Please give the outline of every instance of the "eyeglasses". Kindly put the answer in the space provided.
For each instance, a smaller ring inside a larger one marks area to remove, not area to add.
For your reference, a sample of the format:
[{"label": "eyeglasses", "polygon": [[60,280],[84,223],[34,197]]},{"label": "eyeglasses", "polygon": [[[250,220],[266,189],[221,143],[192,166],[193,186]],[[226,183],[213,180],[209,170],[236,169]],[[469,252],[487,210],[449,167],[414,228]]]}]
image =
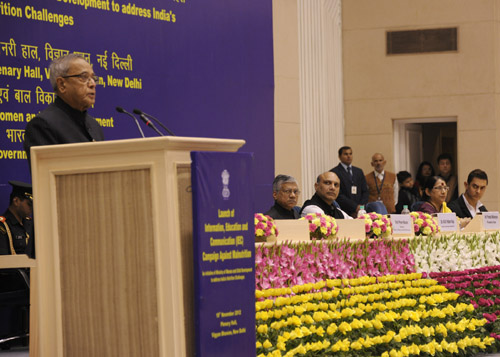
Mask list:
[{"label": "eyeglasses", "polygon": [[285,189],[287,190],[281,190],[281,192],[285,193],[283,194],[290,195],[292,193],[296,195],[299,195],[300,194],[300,190],[296,189]]},{"label": "eyeglasses", "polygon": [[437,186],[432,188],[435,190],[439,190],[444,191],[446,192],[449,191],[449,187],[445,186]]},{"label": "eyeglasses", "polygon": [[98,82],[99,78],[99,77],[94,74],[95,75],[90,75],[89,73],[85,72],[79,74],[73,75],[62,76],[62,78],[77,78],[83,83],[88,84],[91,79],[96,83]]}]

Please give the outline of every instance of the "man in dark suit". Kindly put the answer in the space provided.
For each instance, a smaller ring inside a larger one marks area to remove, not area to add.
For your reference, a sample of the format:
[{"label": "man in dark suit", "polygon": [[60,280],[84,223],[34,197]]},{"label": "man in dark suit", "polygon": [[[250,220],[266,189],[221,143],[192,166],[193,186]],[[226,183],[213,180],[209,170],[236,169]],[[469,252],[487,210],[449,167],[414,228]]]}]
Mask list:
[{"label": "man in dark suit", "polygon": [[368,188],[364,173],[360,168],[352,166],[353,155],[351,147],[344,146],[339,149],[338,153],[340,162],[338,166],[334,167],[330,171],[336,173],[340,180],[340,192],[336,201],[337,201],[343,211],[347,212],[351,217],[356,217],[361,205],[366,205],[369,195]]},{"label": "man in dark suit", "polygon": [[485,192],[488,182],[488,178],[486,173],[478,168],[469,173],[467,181],[464,182],[465,192],[455,200],[449,203],[448,206],[459,218],[473,218],[479,212],[483,212],[488,211],[480,201]]},{"label": "man in dark suit", "polygon": [[103,132],[98,122],[87,113],[87,109],[93,106],[95,101],[97,78],[91,65],[80,55],[73,53],[56,59],[49,65],[50,75],[50,82],[56,95],[54,102],[41,112],[26,125],[24,147],[30,163],[30,147],[35,146],[61,144],[104,140]]}]

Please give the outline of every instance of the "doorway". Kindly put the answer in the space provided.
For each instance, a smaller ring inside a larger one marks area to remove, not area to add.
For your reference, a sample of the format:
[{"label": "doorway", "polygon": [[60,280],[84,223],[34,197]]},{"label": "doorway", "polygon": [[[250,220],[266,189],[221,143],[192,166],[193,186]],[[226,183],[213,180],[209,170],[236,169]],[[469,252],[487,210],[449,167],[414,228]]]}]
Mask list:
[{"label": "doorway", "polygon": [[437,174],[437,157],[442,153],[447,153],[451,155],[453,159],[453,174],[457,174],[457,117],[439,118],[394,119],[393,123],[395,163],[395,172],[405,170],[410,172],[415,179],[419,164],[423,161],[427,161],[431,162]]}]

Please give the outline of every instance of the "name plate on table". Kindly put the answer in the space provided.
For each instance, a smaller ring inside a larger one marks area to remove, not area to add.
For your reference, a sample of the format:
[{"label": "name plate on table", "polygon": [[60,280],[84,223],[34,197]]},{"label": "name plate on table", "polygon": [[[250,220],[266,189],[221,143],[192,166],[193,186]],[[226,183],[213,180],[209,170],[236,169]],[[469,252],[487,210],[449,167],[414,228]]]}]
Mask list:
[{"label": "name plate on table", "polygon": [[310,241],[309,228],[309,224],[307,220],[302,220],[282,219],[280,220],[274,220],[275,223],[278,230],[278,241]]},{"label": "name plate on table", "polygon": [[408,214],[391,214],[389,218],[390,218],[392,225],[392,236],[407,236],[411,237],[414,236],[414,230],[413,221],[412,217]]},{"label": "name plate on table", "polygon": [[458,225],[457,224],[457,218],[455,213],[437,213],[436,216],[437,216],[438,224],[440,227],[440,231],[443,233],[449,232],[453,232],[456,233]]},{"label": "name plate on table", "polygon": [[337,237],[340,238],[363,239],[367,238],[366,237],[365,225],[365,221],[361,219],[337,219],[336,222],[338,226],[338,230]]},{"label": "name plate on table", "polygon": [[482,212],[483,222],[483,226],[484,230],[500,230],[499,212]]}]

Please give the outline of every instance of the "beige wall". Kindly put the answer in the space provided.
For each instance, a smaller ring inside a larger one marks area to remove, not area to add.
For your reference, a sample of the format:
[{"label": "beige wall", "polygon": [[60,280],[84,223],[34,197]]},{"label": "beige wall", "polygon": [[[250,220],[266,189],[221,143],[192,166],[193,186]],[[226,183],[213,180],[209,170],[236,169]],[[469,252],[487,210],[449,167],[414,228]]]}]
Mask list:
[{"label": "beige wall", "polygon": [[[354,147],[354,164],[367,172],[371,170],[370,161],[372,154],[377,151],[384,153],[388,162],[387,170],[395,170],[393,119],[457,117],[458,173],[460,182],[464,181],[469,171],[475,168],[487,170],[490,180],[483,202],[490,210],[499,210],[500,192],[497,182],[499,177],[500,125],[500,46],[499,26],[500,12],[500,0],[418,0],[343,0],[342,4],[344,116],[345,144]],[[301,142],[300,117],[299,56],[298,41],[299,35],[298,0],[273,0],[274,51],[275,67],[275,172],[292,174],[301,182],[305,173],[301,171]],[[448,53],[386,56],[385,31],[396,30],[448,27],[458,27],[458,52]]]},{"label": "beige wall", "polygon": [[[354,148],[354,164],[370,171],[370,158],[373,152],[378,151],[385,153],[389,170],[394,169],[393,119],[437,117],[457,117],[458,169],[459,181],[463,183],[469,171],[480,167],[488,172],[490,184],[482,202],[491,210],[499,208],[498,171],[499,133],[499,102],[498,90],[500,83],[499,66],[499,1],[411,0],[351,0],[343,2],[343,41],[345,128],[345,142]],[[448,27],[458,27],[458,52],[448,53],[387,56],[385,38],[387,30],[397,30]]]},{"label": "beige wall", "polygon": [[299,94],[299,68],[297,0],[273,0],[274,65],[275,96],[275,119],[274,123],[275,133],[275,174],[287,174],[296,178],[298,182],[302,183],[301,164],[301,146],[300,123]]}]

